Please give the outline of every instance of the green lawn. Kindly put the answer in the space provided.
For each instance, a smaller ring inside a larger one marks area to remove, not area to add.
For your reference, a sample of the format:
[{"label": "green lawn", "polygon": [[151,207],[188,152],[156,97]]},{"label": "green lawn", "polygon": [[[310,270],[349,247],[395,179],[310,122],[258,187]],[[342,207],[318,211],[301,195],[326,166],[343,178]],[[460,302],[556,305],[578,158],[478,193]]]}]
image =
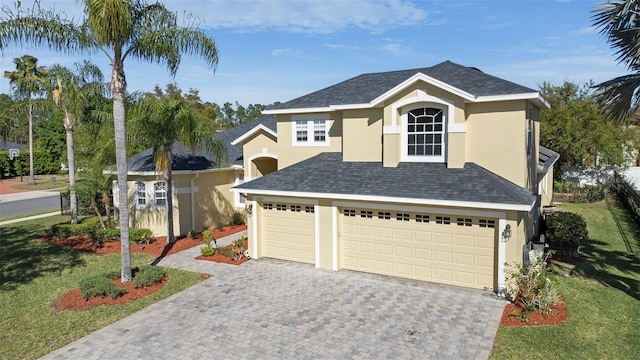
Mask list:
[{"label": "green lawn", "polygon": [[[31,359],[39,357],[104,326],[110,324],[147,306],[195,284],[201,280],[200,274],[167,269],[169,281],[163,289],[143,299],[124,305],[101,307],[78,311],[66,311],[55,310],[52,305],[54,301],[71,289],[77,287],[80,279],[88,275],[102,273],[120,268],[120,255],[98,255],[80,252],[40,242],[36,240],[53,224],[68,221],[68,217],[56,216],[48,218],[8,225],[0,227],[0,305],[0,359]],[[132,254],[132,262],[134,266],[142,265],[151,261],[154,257],[144,254]]]},{"label": "green lawn", "polygon": [[609,200],[609,206],[605,201],[587,204],[561,204],[562,210],[578,213],[586,219],[590,238],[582,251],[587,260],[574,266],[555,267],[554,271],[567,276],[558,276],[558,283],[569,313],[568,319],[562,324],[555,326],[529,327],[500,327],[490,359],[637,359],[640,352],[640,236],[638,229],[620,206],[613,200]]}]

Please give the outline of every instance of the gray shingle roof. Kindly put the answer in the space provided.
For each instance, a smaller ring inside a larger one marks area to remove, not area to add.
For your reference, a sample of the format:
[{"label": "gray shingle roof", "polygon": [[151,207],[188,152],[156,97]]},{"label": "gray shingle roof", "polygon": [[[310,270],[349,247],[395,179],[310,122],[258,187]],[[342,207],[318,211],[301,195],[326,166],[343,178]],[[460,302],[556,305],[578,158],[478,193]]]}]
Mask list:
[{"label": "gray shingle roof", "polygon": [[370,196],[416,199],[472,202],[531,206],[535,200],[535,195],[474,163],[466,163],[464,167],[459,169],[448,169],[444,163],[401,163],[395,168],[385,167],[379,162],[343,162],[341,153],[322,153],[316,156],[273,173],[235,187],[241,190],[259,190],[269,191]]},{"label": "gray shingle roof", "polygon": [[331,105],[340,105],[369,103],[391,89],[418,73],[422,73],[476,96],[505,95],[530,93],[537,91],[485,73],[477,69],[463,66],[449,61],[446,61],[431,67],[396,71],[363,74],[337,84],[303,96],[278,105],[273,109],[284,109],[318,107],[325,107]]},{"label": "gray shingle roof", "polygon": [[[174,142],[172,150],[173,157],[172,170],[191,170],[191,171],[212,169],[216,168],[243,164],[242,144],[230,145],[233,140],[260,124],[276,132],[276,123],[275,116],[271,115],[266,115],[257,120],[247,123],[222,131],[217,134],[218,139],[222,142],[226,150],[228,160],[226,164],[217,164],[213,156],[199,149],[193,153],[178,142]],[[155,163],[152,156],[152,149],[149,148],[131,157],[127,160],[129,172],[155,172]]]},{"label": "gray shingle roof", "polygon": [[26,145],[14,143],[12,142],[8,142],[0,139],[0,150],[18,149],[23,150],[21,149],[25,149],[28,147]]}]

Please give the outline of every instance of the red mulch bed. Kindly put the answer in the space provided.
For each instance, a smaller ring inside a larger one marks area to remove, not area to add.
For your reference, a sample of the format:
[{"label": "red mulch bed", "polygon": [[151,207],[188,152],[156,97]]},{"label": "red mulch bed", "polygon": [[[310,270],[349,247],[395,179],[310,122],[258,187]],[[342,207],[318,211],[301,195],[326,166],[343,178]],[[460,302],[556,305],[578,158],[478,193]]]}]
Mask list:
[{"label": "red mulch bed", "polygon": [[123,304],[143,298],[163,288],[168,281],[168,277],[165,277],[161,282],[152,285],[146,288],[136,288],[133,286],[133,282],[122,284],[119,279],[114,279],[113,282],[119,287],[125,289],[125,294],[113,300],[110,296],[102,297],[95,297],[85,300],[82,296],[80,290],[76,288],[68,292],[61,298],[55,301],[54,305],[56,309],[65,310],[80,310],[100,306],[108,306],[112,305]]},{"label": "red mulch bed", "polygon": [[[131,282],[122,285],[119,278],[112,281],[127,292],[123,295],[115,299],[108,297],[96,297],[86,300],[82,297],[80,290],[76,288],[68,292],[53,304],[57,309],[78,310],[99,306],[105,306],[122,304],[145,297],[163,288],[168,281],[167,276],[161,282],[146,288],[135,288]],[[130,252],[145,253],[157,256],[167,256],[203,244],[202,234],[195,239],[187,237],[178,239],[172,244],[166,244],[166,237],[156,237],[155,241],[149,244],[130,244]],[[87,235],[61,239],[53,237],[44,237],[39,240],[72,248],[76,250],[101,254],[121,253],[121,243],[117,241],[105,242],[101,248],[97,248]],[[246,224],[230,227],[226,227],[221,231],[213,228],[214,235],[216,239],[246,230]],[[244,258],[235,263],[222,255],[224,259],[217,262],[226,262],[234,264],[241,264],[249,259]],[[208,278],[208,274],[203,274],[204,279]],[[207,258],[206,260],[217,261]]]},{"label": "red mulch bed", "polygon": [[[145,253],[157,256],[167,256],[203,244],[202,239],[202,235],[194,239],[189,237],[179,238],[172,244],[166,244],[166,237],[156,237],[154,241],[149,244],[144,243],[140,245],[134,244],[130,244],[130,251],[137,253]],[[70,247],[76,250],[101,254],[121,253],[121,243],[117,241],[104,242],[101,248],[97,248],[87,235],[82,235],[61,239],[54,237],[44,237],[39,240],[59,245]],[[246,230],[247,225],[237,225],[239,226],[226,227],[221,231],[217,229],[213,229],[214,235],[216,239]]]},{"label": "red mulch bed", "polygon": [[528,326],[551,325],[556,325],[565,321],[568,315],[566,307],[562,300],[552,306],[551,314],[543,315],[537,312],[531,312],[528,317],[529,317],[529,321],[522,321],[520,317],[521,308],[518,304],[510,303],[504,309],[500,324],[502,326]]},{"label": "red mulch bed", "polygon": [[[228,257],[217,253],[211,256],[206,256],[200,255],[195,258],[197,260],[204,260],[211,261],[228,264],[237,265],[243,264],[249,260],[248,258],[243,256],[239,260],[235,261]],[[247,249],[248,247],[248,242],[246,238],[244,241],[244,248]],[[234,246],[231,244],[224,247],[227,248]]]}]

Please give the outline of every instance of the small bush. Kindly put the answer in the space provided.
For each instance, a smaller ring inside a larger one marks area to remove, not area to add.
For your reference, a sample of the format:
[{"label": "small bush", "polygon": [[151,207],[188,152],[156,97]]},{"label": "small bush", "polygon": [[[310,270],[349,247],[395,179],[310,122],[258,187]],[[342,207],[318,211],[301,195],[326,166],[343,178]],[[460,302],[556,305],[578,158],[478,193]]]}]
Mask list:
[{"label": "small bush", "polygon": [[587,239],[588,234],[584,218],[578,214],[566,212],[556,212],[546,217],[546,235],[549,240],[551,248],[566,251],[577,251],[582,241]]},{"label": "small bush", "polygon": [[244,243],[245,239],[244,237],[241,237],[234,241],[234,246],[241,251],[245,251]]},{"label": "small bush", "polygon": [[73,236],[76,236],[95,233],[94,232],[101,227],[99,225],[89,221],[89,222],[86,221],[78,224],[57,224],[53,225],[51,229],[51,233],[55,236],[62,239]]},{"label": "small bush", "polygon": [[208,245],[207,245],[202,247],[201,246],[200,251],[202,256],[212,256],[215,252],[215,250],[212,246]]},{"label": "small bush", "polygon": [[187,236],[193,239],[197,238],[202,232],[197,229],[192,229],[188,232]]},{"label": "small bush", "polygon": [[219,231],[222,231],[224,228],[224,224],[221,222],[219,222],[216,227]]},{"label": "small bush", "polygon": [[132,228],[130,229],[129,238],[129,242],[132,243],[140,243],[145,242],[148,244],[153,241],[154,237],[152,232],[150,229],[142,228]]},{"label": "small bush", "polygon": [[229,246],[226,246],[219,249],[219,253],[224,256],[228,257],[232,257],[235,255],[234,252],[234,248]]},{"label": "small bush", "polygon": [[209,229],[207,229],[202,232],[203,236],[203,241],[206,245],[210,245],[211,242],[214,238],[213,232]]},{"label": "small bush", "polygon": [[87,300],[93,297],[100,296],[102,297],[109,296],[114,299],[123,294],[124,294],[125,290],[118,287],[105,275],[96,275],[83,278],[80,282],[79,287],[80,290],[84,299]]},{"label": "small bush", "polygon": [[160,282],[166,276],[166,272],[163,268],[156,266],[148,265],[147,265],[141,267],[133,279],[133,284],[135,288],[142,287],[147,287]]},{"label": "small bush", "polygon": [[514,303],[519,304],[522,309],[519,317],[524,321],[528,321],[529,312],[537,311],[543,314],[549,314],[552,306],[559,301],[558,292],[554,280],[550,271],[545,266],[545,259],[539,258],[535,262],[513,265],[514,269],[507,270],[508,284],[509,291],[514,297]]},{"label": "small bush", "polygon": [[231,223],[233,226],[242,225],[245,223],[243,214],[239,212],[234,212],[232,215]]}]

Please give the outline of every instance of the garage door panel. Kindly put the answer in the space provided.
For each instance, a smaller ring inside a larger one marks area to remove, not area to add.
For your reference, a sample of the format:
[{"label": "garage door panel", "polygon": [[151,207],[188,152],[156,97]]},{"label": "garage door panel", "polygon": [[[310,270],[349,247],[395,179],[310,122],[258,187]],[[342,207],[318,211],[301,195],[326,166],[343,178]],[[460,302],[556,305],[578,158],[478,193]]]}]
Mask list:
[{"label": "garage door panel", "polygon": [[457,264],[473,266],[475,265],[475,255],[473,254],[461,253],[459,252],[455,254],[455,261]]},{"label": "garage door panel", "polygon": [[382,239],[393,240],[393,229],[388,227],[377,227],[376,230],[376,237],[380,239]]},{"label": "garage door panel", "polygon": [[[479,288],[493,288],[494,282],[496,233],[495,228],[480,228],[478,218],[466,218],[451,217],[451,224],[437,224],[434,220],[441,215],[418,214],[403,211],[402,214],[409,214],[409,221],[397,221],[393,212],[388,219],[375,217],[378,212],[374,209],[372,218],[357,216],[353,217],[341,216],[339,220],[341,228],[340,233],[341,258],[340,266],[344,268],[429,281]],[[361,214],[363,209],[354,209],[356,214]]]},{"label": "garage door panel", "polygon": [[456,235],[455,238],[455,243],[457,246],[474,247],[475,247],[475,237],[472,235]]},{"label": "garage door panel", "polygon": [[400,276],[407,277],[413,275],[413,268],[412,264],[410,264],[400,263],[396,262],[394,272]]},{"label": "garage door panel", "polygon": [[434,234],[434,242],[435,244],[439,244],[452,245],[453,243],[453,238],[452,234],[448,233],[446,233],[438,232]]},{"label": "garage door panel", "polygon": [[394,254],[393,250],[394,248],[392,245],[388,244],[377,244],[376,251],[377,255],[388,256],[393,256]]},{"label": "garage door panel", "polygon": [[412,259],[414,255],[413,254],[413,248],[409,246],[401,246],[397,245],[399,246],[395,246],[395,253],[394,255],[399,258]]},{"label": "garage door panel", "polygon": [[414,233],[415,241],[422,243],[431,243],[432,241],[432,232],[420,230],[414,230]]},{"label": "garage door panel", "polygon": [[277,210],[275,204],[272,204],[272,209],[266,208],[260,203],[261,238],[260,236],[261,252],[262,256],[308,263],[315,263],[315,219],[314,214],[300,211],[295,211],[291,204],[278,204],[277,207],[282,210]]},{"label": "garage door panel", "polygon": [[412,234],[411,230],[403,229],[395,229],[395,239],[400,240],[411,240],[412,236]]},{"label": "garage door panel", "polygon": [[369,237],[374,237],[375,235],[375,227],[372,226],[360,225],[358,227],[358,233],[360,236]]}]

